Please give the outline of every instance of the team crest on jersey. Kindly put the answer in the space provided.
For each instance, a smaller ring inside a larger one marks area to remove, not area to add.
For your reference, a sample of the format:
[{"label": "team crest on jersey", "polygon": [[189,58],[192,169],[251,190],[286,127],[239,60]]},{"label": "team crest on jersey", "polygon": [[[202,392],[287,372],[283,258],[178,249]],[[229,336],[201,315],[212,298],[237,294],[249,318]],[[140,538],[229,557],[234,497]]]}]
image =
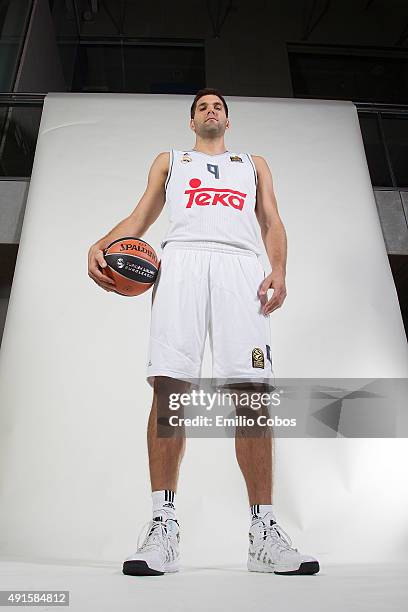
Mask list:
[{"label": "team crest on jersey", "polygon": [[230,161],[235,162],[239,162],[243,163],[243,162],[242,158],[236,155],[232,156],[230,156]]},{"label": "team crest on jersey", "polygon": [[252,367],[255,368],[259,368],[264,369],[264,354],[262,350],[257,347],[252,350]]},{"label": "team crest on jersey", "polygon": [[247,194],[233,189],[222,189],[201,187],[201,180],[197,178],[192,178],[189,182],[191,189],[187,189],[184,193],[189,197],[185,208],[191,208],[193,204],[200,206],[214,205],[221,204],[226,207],[231,207],[237,210],[242,210],[244,205]]},{"label": "team crest on jersey", "polygon": [[191,162],[192,160],[191,156],[187,153],[185,153],[182,157],[180,161],[183,163]]}]

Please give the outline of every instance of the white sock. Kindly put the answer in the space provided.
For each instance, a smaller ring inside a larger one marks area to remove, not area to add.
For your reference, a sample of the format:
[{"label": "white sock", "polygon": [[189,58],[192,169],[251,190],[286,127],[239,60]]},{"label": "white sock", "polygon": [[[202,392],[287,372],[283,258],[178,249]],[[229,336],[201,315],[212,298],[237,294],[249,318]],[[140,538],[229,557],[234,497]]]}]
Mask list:
[{"label": "white sock", "polygon": [[270,515],[267,517],[275,522],[276,520],[273,504],[255,504],[250,506],[250,517],[252,522],[259,518],[263,518],[266,514]]},{"label": "white sock", "polygon": [[175,492],[170,490],[160,490],[152,492],[153,514],[153,519],[163,520],[164,522],[168,518],[176,520],[175,505],[174,500],[175,496]]}]

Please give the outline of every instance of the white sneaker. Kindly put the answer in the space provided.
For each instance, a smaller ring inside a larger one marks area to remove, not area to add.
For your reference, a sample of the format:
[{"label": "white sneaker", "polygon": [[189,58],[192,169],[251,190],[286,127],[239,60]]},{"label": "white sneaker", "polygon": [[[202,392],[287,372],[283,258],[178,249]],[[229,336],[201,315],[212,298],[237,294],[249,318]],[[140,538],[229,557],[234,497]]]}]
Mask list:
[{"label": "white sneaker", "polygon": [[264,517],[255,519],[250,526],[249,537],[250,542],[247,567],[249,571],[266,572],[289,575],[301,574],[305,575],[316,574],[320,569],[318,561],[313,557],[299,553],[297,549],[291,546],[292,542],[287,533],[277,524],[273,518],[273,514],[267,513]]},{"label": "white sneaker", "polygon": [[[127,575],[162,575],[168,572],[175,572],[179,571],[179,526],[177,520],[169,519],[163,521],[161,517],[157,517],[145,525],[139,537],[137,545],[137,551],[123,562],[123,573]],[[148,525],[148,529],[142,544],[140,546],[140,541],[145,532],[146,525]]]}]

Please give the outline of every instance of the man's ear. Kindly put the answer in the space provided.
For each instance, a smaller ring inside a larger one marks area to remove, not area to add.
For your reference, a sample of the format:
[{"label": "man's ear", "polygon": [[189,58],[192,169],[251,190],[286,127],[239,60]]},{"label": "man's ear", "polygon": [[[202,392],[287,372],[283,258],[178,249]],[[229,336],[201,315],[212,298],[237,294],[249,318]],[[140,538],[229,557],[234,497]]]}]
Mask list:
[{"label": "man's ear", "polygon": [[227,130],[230,126],[230,122],[228,118],[227,119],[226,124],[226,128]]},{"label": "man's ear", "polygon": [[195,129],[194,120],[192,119],[190,119],[190,127],[195,133]]}]

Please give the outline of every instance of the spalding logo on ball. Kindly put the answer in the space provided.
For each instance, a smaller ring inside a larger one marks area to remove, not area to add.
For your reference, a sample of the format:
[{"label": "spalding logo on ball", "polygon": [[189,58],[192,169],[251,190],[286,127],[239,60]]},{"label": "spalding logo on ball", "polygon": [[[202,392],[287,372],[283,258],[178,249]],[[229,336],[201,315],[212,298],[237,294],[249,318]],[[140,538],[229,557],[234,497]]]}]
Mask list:
[{"label": "spalding logo on ball", "polygon": [[104,257],[108,267],[103,269],[103,273],[106,274],[115,281],[116,287],[116,293],[126,296],[136,296],[145,292],[155,283],[158,273],[160,267],[160,263],[154,249],[146,242],[140,239],[133,237],[127,237],[113,241],[104,251]]}]

